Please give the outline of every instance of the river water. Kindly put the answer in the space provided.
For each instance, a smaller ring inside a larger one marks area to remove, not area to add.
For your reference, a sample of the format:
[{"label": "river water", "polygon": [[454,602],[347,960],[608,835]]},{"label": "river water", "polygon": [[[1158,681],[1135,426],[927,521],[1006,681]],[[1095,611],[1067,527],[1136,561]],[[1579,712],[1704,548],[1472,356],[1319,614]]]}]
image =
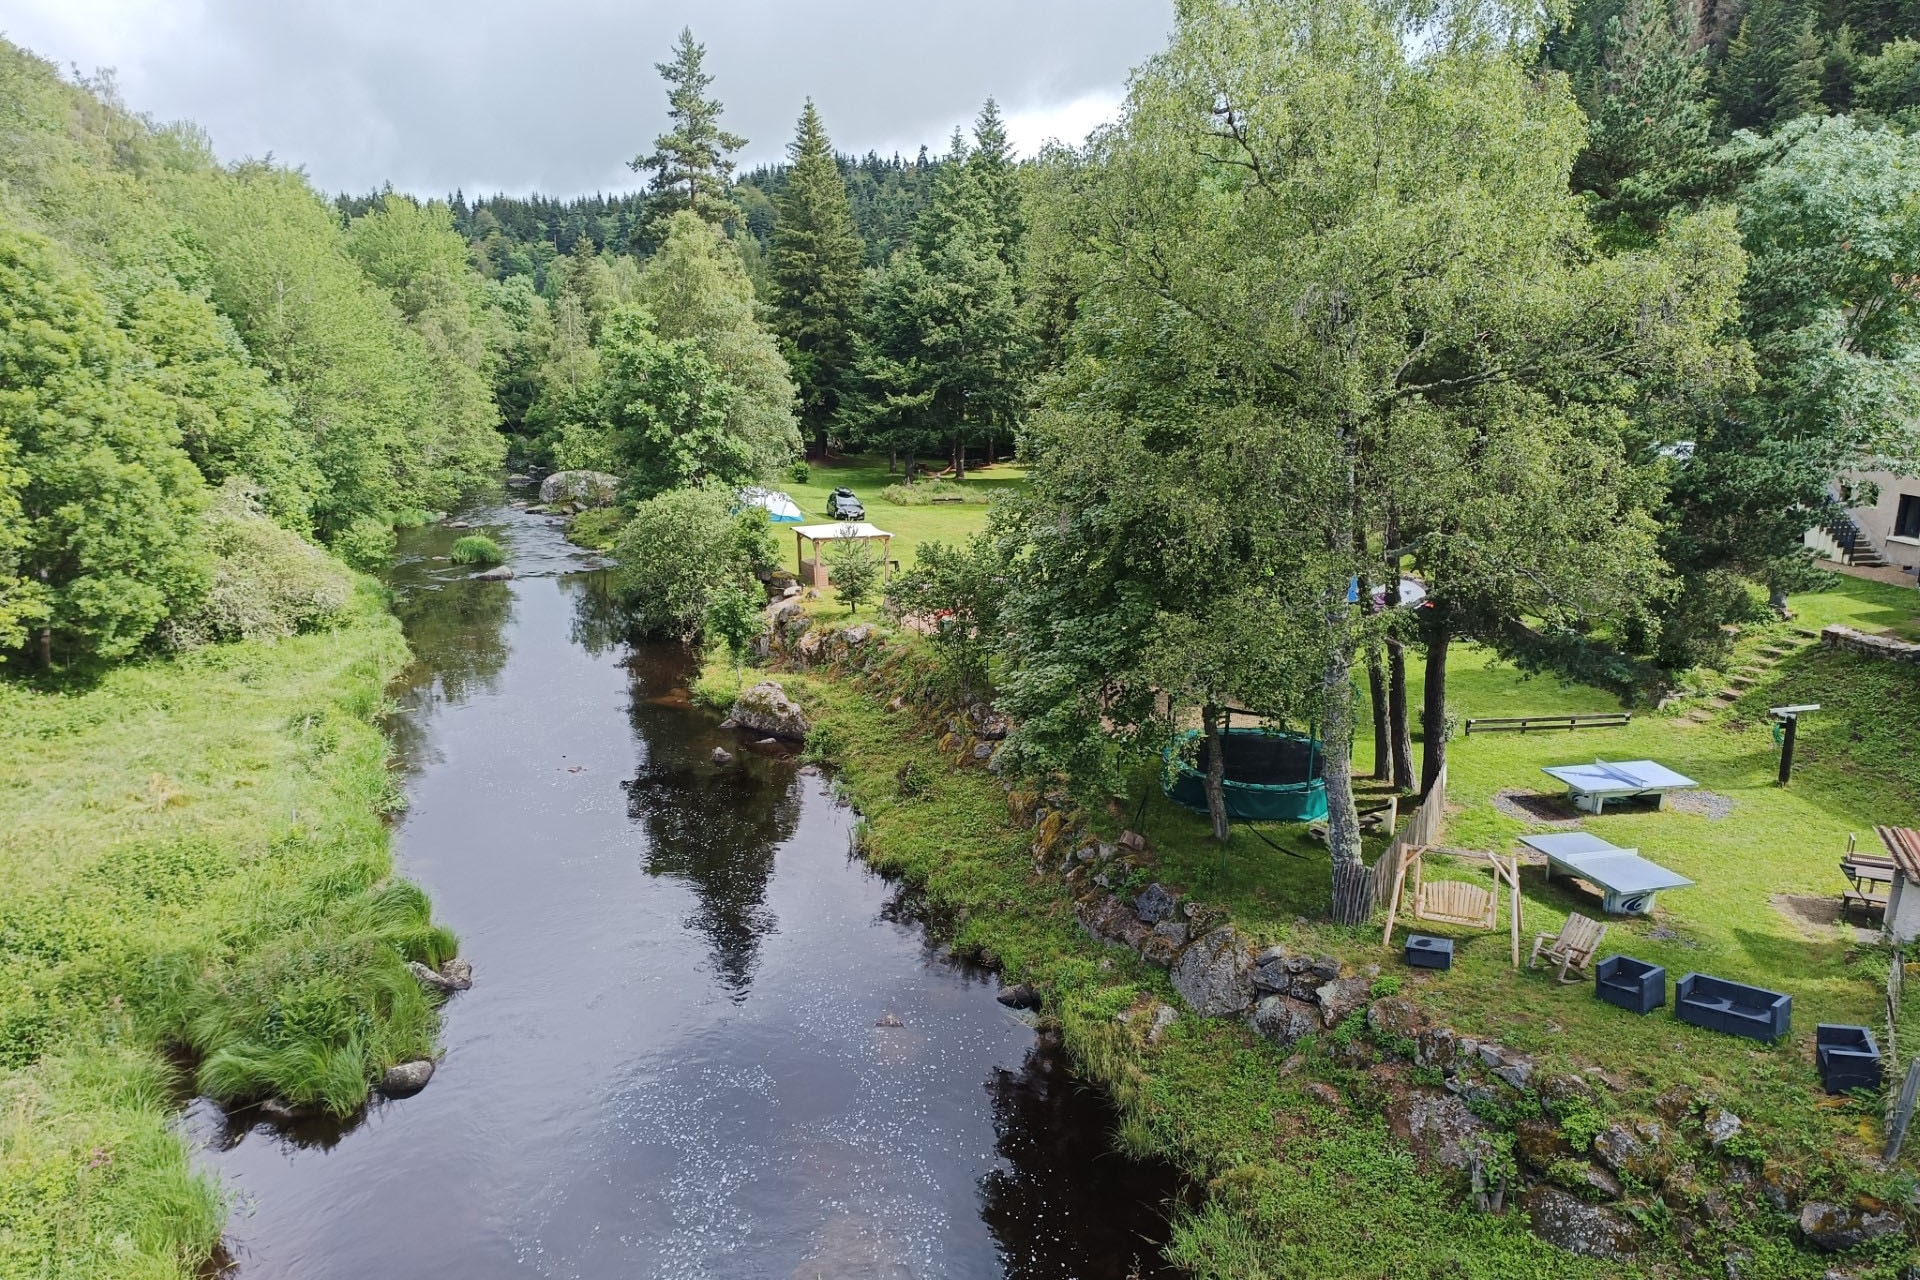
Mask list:
[{"label": "river water", "polygon": [[[463,515],[508,547],[514,581],[478,582],[442,558],[458,532],[435,527],[405,536],[391,583],[416,656],[391,723],[410,802],[396,832],[399,867],[426,888],[475,967],[475,986],[446,1006],[441,1068],[423,1094],[375,1105],[351,1122],[279,1126],[198,1101],[187,1122],[236,1199],[226,1245],[242,1280],[738,1277],[806,1278],[1007,1277],[1095,1280],[1153,1274],[1175,1178],[1109,1152],[1114,1115],[1069,1075],[1056,1048],[996,1001],[994,978],[949,959],[901,907],[897,891],[848,854],[853,816],[816,771],[748,750],[687,703],[688,660],[676,649],[624,645],[599,571],[546,520],[491,501]],[[719,744],[737,753],[729,768],[709,762]]]}]

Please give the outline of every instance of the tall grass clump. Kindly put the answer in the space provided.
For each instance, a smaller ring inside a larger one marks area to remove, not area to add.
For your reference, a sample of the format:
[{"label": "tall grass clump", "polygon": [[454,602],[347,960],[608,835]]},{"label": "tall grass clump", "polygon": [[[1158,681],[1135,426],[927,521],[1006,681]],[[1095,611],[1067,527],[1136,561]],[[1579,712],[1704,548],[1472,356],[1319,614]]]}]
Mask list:
[{"label": "tall grass clump", "polygon": [[[183,1083],[227,1102],[276,1097],[320,1112],[351,1113],[386,1066],[433,1052],[438,1015],[407,963],[442,964],[456,946],[417,887],[395,880],[381,812],[394,802],[385,740],[370,721],[407,651],[374,583],[360,579],[330,629],[249,642],[207,645],[113,671],[86,690],[51,692],[0,682],[0,1278],[106,1276],[180,1280],[196,1274],[219,1239],[221,1206],[215,1189],[194,1172],[170,1116]],[[186,1050],[193,1079],[179,1080],[171,1050]]]},{"label": "tall grass clump", "polygon": [[941,479],[910,484],[895,484],[887,486],[882,492],[883,499],[896,506],[919,506],[940,503],[975,504],[984,505],[990,501],[991,491],[979,485],[969,485]]},{"label": "tall grass clump", "polygon": [[453,543],[449,554],[452,561],[459,564],[498,564],[504,560],[504,554],[498,543],[488,536],[475,534],[463,536]]}]

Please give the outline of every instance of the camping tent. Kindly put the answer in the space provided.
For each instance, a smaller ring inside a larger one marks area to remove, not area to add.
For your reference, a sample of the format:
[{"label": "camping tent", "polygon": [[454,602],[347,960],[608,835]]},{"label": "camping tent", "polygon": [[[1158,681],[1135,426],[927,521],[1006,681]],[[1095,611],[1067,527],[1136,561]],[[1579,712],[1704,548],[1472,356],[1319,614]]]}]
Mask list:
[{"label": "camping tent", "polygon": [[759,506],[767,510],[772,523],[789,524],[800,524],[804,518],[800,509],[788,494],[759,487],[748,487],[740,490],[736,496],[742,507]]}]

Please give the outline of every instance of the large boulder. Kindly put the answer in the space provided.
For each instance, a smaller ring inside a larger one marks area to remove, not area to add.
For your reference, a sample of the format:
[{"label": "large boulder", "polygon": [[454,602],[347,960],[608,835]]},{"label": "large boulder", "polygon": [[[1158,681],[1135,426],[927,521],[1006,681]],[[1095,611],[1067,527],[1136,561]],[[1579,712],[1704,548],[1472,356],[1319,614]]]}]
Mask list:
[{"label": "large boulder", "polygon": [[1520,1201],[1535,1234],[1545,1241],[1571,1253],[1602,1259],[1624,1259],[1632,1256],[1640,1245],[1639,1233],[1630,1220],[1616,1210],[1586,1202],[1570,1192],[1542,1183],[1528,1191]]},{"label": "large boulder", "polygon": [[1253,1004],[1252,960],[1237,931],[1231,926],[1222,926],[1205,935],[1182,952],[1171,971],[1171,981],[1176,991],[1193,1010],[1203,1016],[1217,1016],[1241,1013]]},{"label": "large boulder", "polygon": [[606,473],[588,470],[573,470],[552,473],[542,480],[539,492],[540,502],[546,504],[569,502],[593,506],[609,506],[614,500],[620,483],[618,477]]},{"label": "large boulder", "polygon": [[793,741],[804,741],[811,727],[803,712],[786,694],[778,682],[766,681],[751,687],[739,695],[729,717],[737,727],[770,737]]}]

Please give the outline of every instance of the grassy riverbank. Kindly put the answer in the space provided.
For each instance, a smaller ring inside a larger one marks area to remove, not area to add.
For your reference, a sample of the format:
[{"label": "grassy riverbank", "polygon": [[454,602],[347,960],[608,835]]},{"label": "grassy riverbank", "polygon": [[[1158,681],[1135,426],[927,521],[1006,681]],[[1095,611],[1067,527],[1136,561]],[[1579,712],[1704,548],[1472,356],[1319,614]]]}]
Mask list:
[{"label": "grassy riverbank", "polygon": [[[1366,1106],[1368,1074],[1336,1060],[1336,1036],[1304,1044],[1302,1060],[1283,1068],[1279,1056],[1235,1025],[1183,1015],[1150,1044],[1142,1017],[1123,1023],[1116,1016],[1159,1000],[1178,1006],[1165,974],[1124,951],[1093,943],[1075,923],[1071,900],[1056,879],[1034,875],[1030,832],[1010,828],[1001,781],[979,769],[951,770],[932,729],[911,713],[888,714],[878,697],[843,676],[782,672],[780,680],[822,724],[840,783],[863,813],[862,840],[869,863],[920,888],[957,947],[980,953],[1001,966],[1005,981],[1037,984],[1081,1071],[1112,1093],[1124,1116],[1116,1140],[1125,1151],[1169,1157],[1209,1193],[1205,1205],[1177,1222],[1170,1256],[1203,1276],[1255,1280],[1261,1277],[1391,1275],[1452,1280],[1550,1275],[1563,1280],[1622,1275],[1619,1265],[1572,1258],[1537,1240],[1515,1218],[1478,1215],[1462,1207],[1447,1180],[1426,1174],[1389,1135],[1384,1115]],[[706,678],[714,693],[731,693],[735,675],[717,663]],[[1335,1100],[1314,1088],[1330,1080],[1341,1089]]]},{"label": "grassy riverbank", "polygon": [[[1800,1244],[1793,1216],[1743,1192],[1732,1210],[1722,1181],[1763,1175],[1796,1189],[1791,1199],[1907,1198],[1912,1169],[1877,1172],[1878,1106],[1819,1094],[1810,1047],[1815,1021],[1881,1022],[1887,951],[1811,913],[1841,888],[1836,865],[1848,831],[1920,818],[1910,728],[1919,672],[1820,650],[1786,627],[1743,639],[1741,650],[1788,649],[1737,701],[1700,719],[1643,714],[1628,728],[1568,736],[1476,735],[1454,744],[1448,843],[1502,849],[1531,825],[1495,803],[1499,793],[1546,791],[1539,765],[1593,756],[1660,758],[1701,780],[1710,798],[1662,813],[1621,811],[1589,824],[1694,876],[1697,888],[1664,894],[1655,918],[1613,920],[1607,949],[1782,987],[1796,996],[1794,1038],[1773,1049],[1679,1025],[1667,1012],[1636,1020],[1542,974],[1509,969],[1506,936],[1461,935],[1461,959],[1451,974],[1405,973],[1381,947],[1380,933],[1312,922],[1326,911],[1326,857],[1295,827],[1268,831],[1281,847],[1238,838],[1224,859],[1197,818],[1153,798],[1144,823],[1156,846],[1152,876],[1224,912],[1251,939],[1382,967],[1375,995],[1393,991],[1444,1024],[1530,1054],[1544,1079],[1602,1070],[1605,1086],[1579,1116],[1542,1119],[1541,1099],[1526,1091],[1484,1115],[1504,1134],[1531,1117],[1533,1137],[1562,1145],[1585,1126],[1669,1115],[1683,1163],[1654,1184],[1628,1184],[1619,1211],[1642,1238],[1636,1261],[1590,1262],[1545,1245],[1517,1215],[1473,1212],[1456,1173],[1422,1165],[1389,1130],[1389,1099],[1432,1080],[1352,1043],[1359,1026],[1348,1023],[1281,1051],[1234,1024],[1181,1014],[1155,1043],[1125,1014],[1175,1000],[1164,972],[1087,937],[1075,922],[1071,892],[1056,875],[1036,873],[1032,831],[1011,826],[1002,782],[979,768],[952,768],[954,747],[916,713],[883,710],[906,673],[877,679],[821,669],[778,676],[824,728],[815,734],[862,813],[869,861],[920,886],[958,945],[992,954],[1008,978],[1040,985],[1079,1065],[1121,1103],[1121,1146],[1169,1156],[1210,1193],[1177,1227],[1171,1255],[1207,1276],[1473,1276],[1688,1275],[1723,1248],[1747,1277],[1818,1277],[1837,1260]],[[1469,649],[1457,657],[1453,692],[1467,715],[1607,709],[1605,694],[1547,679],[1526,680]],[[1809,721],[1793,788],[1771,786],[1773,752],[1762,710],[1781,701],[1823,701],[1827,713]],[[1597,905],[1529,869],[1522,902],[1527,939]],[[1696,1115],[1710,1103],[1738,1112],[1747,1126],[1725,1150],[1706,1151]],[[1845,615],[1890,602],[1842,581],[1806,606]],[[1897,1275],[1901,1240],[1850,1254],[1850,1276]],[[707,681],[714,695],[731,694],[735,674],[715,668]],[[1110,839],[1132,814],[1092,814]],[[1911,1038],[1911,998],[1901,1020],[1903,1051]],[[1584,1169],[1576,1140],[1565,1177]]]},{"label": "grassy riverbank", "polygon": [[398,803],[383,737],[371,721],[407,650],[376,586],[365,581],[350,615],[334,630],[280,641],[220,646],[113,670],[92,688],[52,691],[0,683],[0,1277],[164,1279],[195,1274],[217,1242],[223,1210],[215,1187],[193,1171],[170,1114],[194,1089],[232,1100],[271,1097],[344,1115],[363,1103],[379,1068],[432,1052],[438,1017],[405,966],[409,958],[438,964],[454,946],[416,887],[393,880],[383,813]]}]

